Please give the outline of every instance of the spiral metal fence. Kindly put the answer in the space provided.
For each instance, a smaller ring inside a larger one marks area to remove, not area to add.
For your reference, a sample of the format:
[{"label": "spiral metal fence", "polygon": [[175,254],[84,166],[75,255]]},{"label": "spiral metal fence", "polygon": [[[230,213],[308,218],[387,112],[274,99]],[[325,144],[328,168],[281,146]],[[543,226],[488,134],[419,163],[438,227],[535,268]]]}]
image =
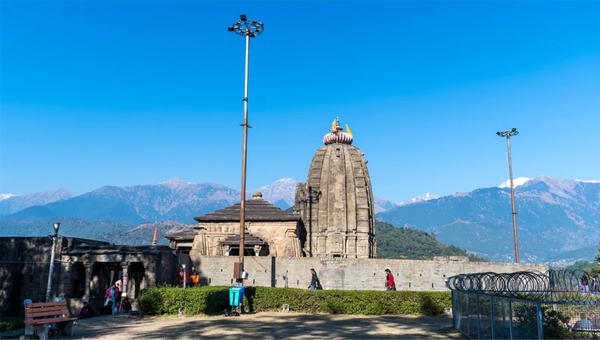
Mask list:
[{"label": "spiral metal fence", "polygon": [[551,270],[546,272],[485,273],[463,274],[447,278],[447,287],[452,291],[453,319],[454,327],[472,339],[529,339],[560,338],[574,332],[583,337],[596,333],[600,335],[600,280],[584,271]]}]

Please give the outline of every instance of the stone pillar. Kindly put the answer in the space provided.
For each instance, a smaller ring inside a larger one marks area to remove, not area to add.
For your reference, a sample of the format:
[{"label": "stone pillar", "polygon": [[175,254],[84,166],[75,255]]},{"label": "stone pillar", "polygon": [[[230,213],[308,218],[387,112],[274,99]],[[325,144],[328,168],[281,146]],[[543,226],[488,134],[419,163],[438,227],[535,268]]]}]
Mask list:
[{"label": "stone pillar", "polygon": [[84,262],[85,272],[85,294],[83,298],[84,301],[89,301],[90,297],[90,284],[92,277],[92,270],[93,272],[94,263],[92,262]]},{"label": "stone pillar", "polygon": [[58,266],[59,270],[59,281],[58,288],[56,292],[56,295],[63,298],[68,298],[73,297],[72,292],[77,289],[73,288],[72,269],[72,262],[70,256],[61,256],[61,261]]},{"label": "stone pillar", "polygon": [[129,278],[129,273],[130,265],[128,261],[123,261],[125,262],[121,262],[122,272],[123,277],[122,278],[122,293],[125,293],[127,297],[128,296],[129,296],[128,292]]}]

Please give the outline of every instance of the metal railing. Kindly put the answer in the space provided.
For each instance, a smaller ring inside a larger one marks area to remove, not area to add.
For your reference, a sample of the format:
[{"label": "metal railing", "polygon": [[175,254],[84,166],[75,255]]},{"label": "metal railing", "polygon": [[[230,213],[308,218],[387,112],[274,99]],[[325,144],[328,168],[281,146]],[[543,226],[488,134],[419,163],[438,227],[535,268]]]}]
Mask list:
[{"label": "metal railing", "polygon": [[582,271],[552,271],[544,272],[520,272],[504,274],[492,273],[482,273],[458,275],[447,279],[447,287],[452,290],[453,326],[471,339],[526,339],[563,338],[574,332],[600,332],[600,287],[596,286],[597,281],[587,273]]}]

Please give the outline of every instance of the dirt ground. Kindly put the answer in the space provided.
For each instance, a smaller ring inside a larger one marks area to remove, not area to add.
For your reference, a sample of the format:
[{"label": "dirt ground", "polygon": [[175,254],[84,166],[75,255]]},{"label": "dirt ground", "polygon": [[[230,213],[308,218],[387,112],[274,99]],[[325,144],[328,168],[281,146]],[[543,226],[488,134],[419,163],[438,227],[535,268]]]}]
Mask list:
[{"label": "dirt ground", "polygon": [[[432,317],[414,316],[367,316],[282,313],[260,313],[256,314],[247,314],[237,317],[211,316],[183,317],[170,316],[166,317],[147,317],[143,318],[126,315],[103,319],[97,318],[80,321],[75,326],[75,339],[175,339],[201,338],[206,339],[289,339],[316,338],[339,339],[408,339],[425,338],[464,339],[464,336],[452,328],[452,319],[447,316]],[[55,335],[50,337],[68,339],[69,337]]]}]

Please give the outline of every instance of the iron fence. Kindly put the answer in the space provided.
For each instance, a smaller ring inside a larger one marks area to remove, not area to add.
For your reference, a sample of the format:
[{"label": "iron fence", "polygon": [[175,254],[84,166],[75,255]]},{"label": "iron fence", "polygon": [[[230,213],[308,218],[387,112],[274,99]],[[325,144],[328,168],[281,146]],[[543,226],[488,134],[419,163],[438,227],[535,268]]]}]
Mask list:
[{"label": "iron fence", "polygon": [[[452,291],[453,326],[471,339],[552,339],[573,337],[576,332],[578,337],[590,337],[600,332],[600,291],[592,283],[593,276],[589,281],[584,279],[588,274],[584,272],[560,271],[550,271],[545,273],[533,272],[520,272],[507,274],[483,273],[453,276],[447,280],[447,285]],[[589,284],[582,287],[582,282]]]}]

